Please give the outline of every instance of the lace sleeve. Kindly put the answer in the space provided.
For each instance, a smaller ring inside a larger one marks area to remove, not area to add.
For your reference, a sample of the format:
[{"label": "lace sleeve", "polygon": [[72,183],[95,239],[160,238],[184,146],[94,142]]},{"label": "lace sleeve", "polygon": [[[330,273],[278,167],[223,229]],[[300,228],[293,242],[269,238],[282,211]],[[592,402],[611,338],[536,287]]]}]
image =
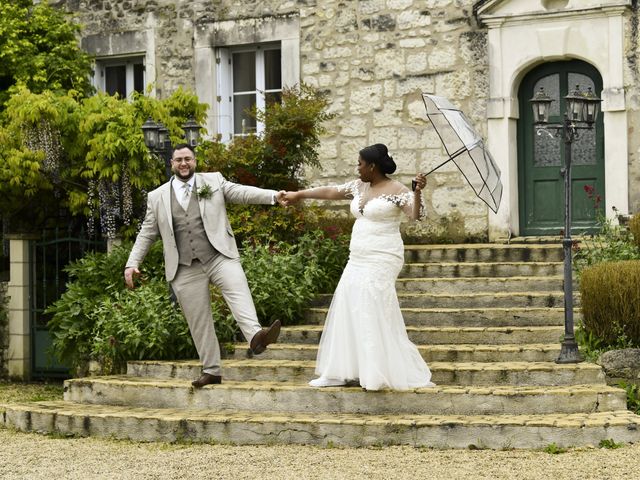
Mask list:
[{"label": "lace sleeve", "polygon": [[[414,202],[415,195],[412,191],[406,190],[405,192],[394,195],[394,202],[397,206],[401,208],[405,215],[411,219],[413,214]],[[426,211],[422,195],[420,195],[420,202],[419,215],[417,220],[423,220],[426,216]]]},{"label": "lace sleeve", "polygon": [[339,185],[335,187],[339,192],[343,193],[350,198],[354,198],[358,191],[360,182],[359,178],[358,180],[353,180],[349,182]]}]

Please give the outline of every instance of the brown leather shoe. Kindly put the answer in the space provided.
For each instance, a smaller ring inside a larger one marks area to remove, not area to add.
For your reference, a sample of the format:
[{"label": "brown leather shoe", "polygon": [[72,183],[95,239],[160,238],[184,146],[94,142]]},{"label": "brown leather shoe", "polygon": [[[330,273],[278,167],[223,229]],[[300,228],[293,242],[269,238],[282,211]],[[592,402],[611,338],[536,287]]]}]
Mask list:
[{"label": "brown leather shoe", "polygon": [[281,326],[280,320],[275,320],[269,328],[264,328],[255,334],[251,341],[250,346],[251,354],[256,355],[260,354],[265,351],[268,345],[276,342],[280,332]]},{"label": "brown leather shoe", "polygon": [[206,385],[213,384],[222,384],[222,377],[218,375],[212,375],[207,373],[203,373],[198,379],[192,382],[192,386],[196,388],[201,388]]}]

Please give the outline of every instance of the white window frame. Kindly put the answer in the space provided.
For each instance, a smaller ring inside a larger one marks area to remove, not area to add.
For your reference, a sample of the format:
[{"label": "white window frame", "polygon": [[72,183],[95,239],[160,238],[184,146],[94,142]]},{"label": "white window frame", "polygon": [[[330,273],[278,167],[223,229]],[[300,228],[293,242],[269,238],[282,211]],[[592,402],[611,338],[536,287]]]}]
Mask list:
[{"label": "white window frame", "polygon": [[208,104],[206,125],[207,133],[205,138],[229,141],[230,103],[228,97],[228,89],[221,91],[220,86],[225,84],[224,79],[228,82],[229,68],[220,69],[227,64],[224,53],[228,47],[252,44],[280,43],[281,47],[281,71],[283,88],[292,87],[300,83],[300,39],[301,31],[299,14],[285,14],[287,15],[223,20],[201,25],[194,30],[194,54],[195,86],[196,92],[201,102]]},{"label": "white window frame", "polygon": [[[255,91],[239,92],[233,92],[233,54],[243,52],[255,52],[256,98],[256,109],[264,111],[266,104],[265,93],[272,93],[281,92],[283,87],[283,63],[282,46],[280,42],[265,43],[230,47],[219,47],[215,49],[216,65],[216,80],[219,106],[218,113],[218,133],[225,142],[237,137],[245,136],[250,134],[235,133],[234,129],[233,106],[234,95],[253,93]],[[281,54],[280,70],[281,84],[279,89],[265,89],[265,69],[264,52],[270,50],[280,50]],[[256,134],[264,133],[264,123],[256,121]]]},{"label": "white window frame", "polygon": [[108,57],[96,58],[95,63],[93,80],[93,84],[97,91],[106,92],[106,67],[126,66],[126,97],[130,98],[134,90],[134,65],[143,65],[143,92],[147,89],[146,56],[143,54],[133,54],[131,55],[112,57]]}]

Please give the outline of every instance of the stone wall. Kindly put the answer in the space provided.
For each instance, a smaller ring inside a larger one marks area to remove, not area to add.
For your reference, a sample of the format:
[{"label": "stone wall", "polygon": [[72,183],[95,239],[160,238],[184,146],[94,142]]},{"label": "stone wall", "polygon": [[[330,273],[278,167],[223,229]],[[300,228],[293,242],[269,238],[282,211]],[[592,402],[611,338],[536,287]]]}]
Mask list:
[{"label": "stone wall", "polygon": [[[398,179],[407,185],[416,172],[429,170],[443,161],[444,157],[438,137],[426,122],[421,92],[436,93],[454,100],[480,129],[484,130],[488,85],[486,34],[475,26],[471,11],[472,1],[371,0],[356,2],[326,2],[322,9],[309,7],[301,9],[301,79],[326,91],[332,100],[331,110],[336,116],[322,145],[323,172],[312,172],[319,183],[333,183],[336,177],[347,178],[353,174],[359,150],[364,145],[381,142],[387,144],[398,165]],[[444,166],[429,178],[426,196],[429,217],[437,223],[439,218],[456,219],[464,224],[463,230],[472,235],[484,233],[487,228],[487,210],[465,183],[453,163]]]},{"label": "stone wall", "polygon": [[7,288],[7,282],[0,282],[0,379],[6,378],[8,375],[8,358],[9,336],[9,326]]},{"label": "stone wall", "polygon": [[[488,91],[486,35],[484,30],[479,30],[472,14],[473,0],[326,0],[215,2],[201,0],[181,1],[151,0],[61,0],[56,4],[74,12],[78,21],[84,25],[83,35],[85,44],[104,37],[104,33],[151,32],[155,55],[156,93],[162,97],[180,86],[194,88],[194,55],[192,44],[194,28],[217,21],[280,15],[298,15],[300,22],[300,79],[327,92],[331,101],[330,111],[337,115],[328,125],[328,133],[323,140],[320,154],[323,170],[307,172],[314,184],[331,184],[353,178],[359,149],[371,143],[386,143],[398,165],[397,179],[408,185],[415,172],[428,170],[444,160],[439,140],[425,122],[421,92],[434,92],[455,99],[481,131],[485,131],[485,109]],[[430,177],[425,195],[430,221],[425,224],[428,229],[443,226],[472,235],[485,235],[487,228],[487,210],[476,197],[451,163]]]}]

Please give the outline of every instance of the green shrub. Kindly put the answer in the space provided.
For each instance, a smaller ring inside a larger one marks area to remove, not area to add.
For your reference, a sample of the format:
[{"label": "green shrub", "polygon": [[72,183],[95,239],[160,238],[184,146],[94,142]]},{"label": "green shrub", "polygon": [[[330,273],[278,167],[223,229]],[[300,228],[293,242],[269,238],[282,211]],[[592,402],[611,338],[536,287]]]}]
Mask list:
[{"label": "green shrub", "polygon": [[273,247],[265,245],[257,245],[245,247],[242,257],[242,263],[247,276],[259,319],[262,324],[269,324],[275,319],[279,319],[286,324],[299,323],[305,307],[315,296],[314,280],[319,276],[318,265],[314,262],[307,262],[300,252],[286,246],[280,253]]},{"label": "green shrub", "polygon": [[621,388],[625,389],[627,396],[627,409],[635,413],[636,414],[640,415],[640,386],[634,383],[630,383],[622,381],[619,385]]},{"label": "green shrub", "polygon": [[550,454],[554,455],[566,453],[568,449],[560,447],[554,442],[553,442],[543,449],[544,452]]},{"label": "green shrub", "polygon": [[611,346],[617,348],[635,346],[640,346],[640,261],[603,262],[593,265],[583,269],[580,284],[583,319],[583,327],[587,335],[591,335],[598,339],[603,347]]},{"label": "green shrub", "polygon": [[154,278],[132,291],[118,291],[108,296],[104,296],[89,315],[93,324],[90,357],[101,361],[106,371],[123,371],[128,360],[157,359],[183,359],[197,356],[189,331],[187,323],[178,307],[171,304],[168,293],[166,282],[160,279]]},{"label": "green shrub", "polygon": [[[116,247],[110,254],[92,253],[67,267],[70,280],[65,294],[47,310],[54,315],[49,325],[52,337],[54,354],[78,372],[91,360],[100,360],[104,373],[121,372],[129,359],[171,359],[192,358],[196,355],[186,322],[179,308],[171,304],[167,284],[164,279],[162,243],[155,242],[142,265],[142,275],[139,287],[131,291],[124,289],[123,272],[131,244]],[[252,293],[260,322],[265,325],[277,318],[288,324],[300,323],[304,310],[317,293],[333,291],[348,257],[348,237],[343,235],[331,238],[319,231],[303,235],[297,244],[282,243],[263,245],[247,245],[242,254],[242,261]],[[228,344],[241,340],[238,327],[218,289],[211,288],[212,313],[218,339],[224,349],[228,349]]]},{"label": "green shrub", "polygon": [[586,267],[602,262],[605,262],[640,259],[640,249],[633,242],[633,237],[628,229],[617,225],[613,225],[610,220],[600,218],[600,230],[597,235],[590,239],[586,239],[580,244],[576,243],[573,248],[574,254],[574,265],[579,278]]},{"label": "green shrub", "polygon": [[[147,255],[141,269],[142,273],[138,288],[130,292],[124,287],[123,271],[132,244],[116,247],[110,254],[100,253],[91,253],[66,268],[70,279],[66,291],[59,300],[47,309],[54,316],[49,323],[53,352],[61,361],[70,365],[77,371],[83,369],[89,360],[100,360],[106,373],[121,371],[127,359],[163,359],[190,358],[196,355],[185,321],[180,311],[171,304],[167,284],[164,279],[164,269],[161,242],[156,242]],[[235,329],[230,334],[226,318],[220,318],[218,327],[221,342],[233,341]],[[214,298],[212,306],[217,317],[222,317],[221,299]]]},{"label": "green shrub", "polygon": [[350,236],[338,232],[341,227],[337,226],[335,230],[328,230],[311,232],[300,238],[296,247],[298,252],[309,262],[315,262],[318,266],[319,274],[314,282],[316,293],[333,293],[345,267],[349,256],[349,244]]},{"label": "green shrub", "polygon": [[303,319],[303,313],[317,293],[326,293],[334,290],[348,257],[348,238],[343,236],[333,239],[325,237],[322,232],[311,232],[300,238],[299,242],[293,246],[282,243],[275,245],[246,245],[242,255],[242,263],[251,289],[259,320],[264,324],[268,324],[275,319],[279,319],[286,324],[299,324]]},{"label": "green shrub", "polygon": [[242,245],[248,242],[252,244],[273,244],[279,242],[294,243],[305,231],[305,217],[307,213],[307,209],[303,207],[290,207],[286,208],[260,205],[227,205],[229,220],[238,244]]},{"label": "green shrub", "polygon": [[628,228],[633,237],[633,241],[636,247],[640,250],[640,214],[636,214],[630,219],[628,224]]},{"label": "green shrub", "polygon": [[275,244],[281,242],[292,244],[298,243],[300,238],[309,233],[316,232],[322,232],[323,236],[331,239],[335,239],[342,236],[349,236],[354,222],[354,218],[321,207],[310,205],[301,205],[284,208],[258,205],[226,205],[229,218],[238,245],[250,244],[255,245]]},{"label": "green shrub", "polygon": [[91,57],[80,47],[77,37],[82,28],[69,17],[62,8],[56,8],[48,4],[54,2],[34,2],[30,0],[1,0],[0,5],[0,16],[2,20],[2,27],[0,37],[0,48],[2,59],[2,66],[0,100],[0,111],[11,94],[11,85],[25,85],[33,91],[54,90],[73,90],[78,95],[89,95],[93,90],[90,80],[91,66]]},{"label": "green shrub", "polygon": [[612,449],[616,449],[621,448],[625,445],[622,443],[617,443],[612,439],[604,439],[599,442],[599,448]]}]

